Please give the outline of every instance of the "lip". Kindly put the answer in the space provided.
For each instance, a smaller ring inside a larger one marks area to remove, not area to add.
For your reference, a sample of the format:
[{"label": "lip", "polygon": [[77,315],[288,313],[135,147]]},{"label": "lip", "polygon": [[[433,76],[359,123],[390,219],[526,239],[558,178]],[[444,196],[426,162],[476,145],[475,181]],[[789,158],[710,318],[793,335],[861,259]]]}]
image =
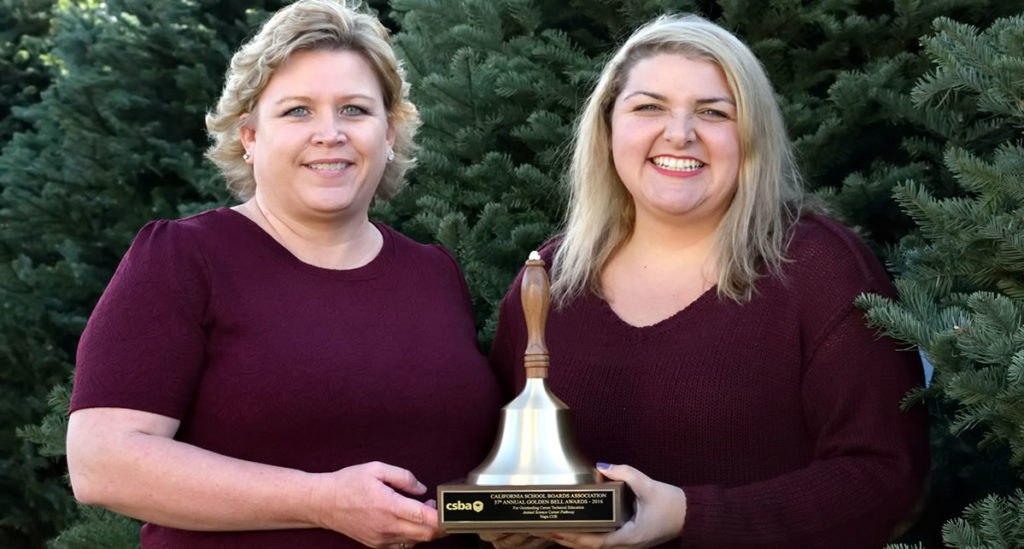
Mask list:
[{"label": "lip", "polygon": [[[328,158],[324,159],[317,159],[302,163],[303,167],[317,174],[329,176],[338,174],[349,168],[353,165],[353,161],[343,158]],[[326,170],[324,169],[315,169],[310,166],[314,164],[331,164],[333,163],[343,163],[347,165],[339,169]]]},{"label": "lip", "polygon": [[[648,164],[657,172],[670,177],[681,178],[685,178],[694,177],[704,172],[708,166],[706,162],[698,158],[690,156],[682,156],[667,154],[659,154],[651,157],[647,160]],[[660,167],[654,163],[654,158],[663,157],[684,160],[693,160],[701,163],[704,165],[697,170],[684,172],[668,170]]]},{"label": "lip", "polygon": [[323,159],[316,159],[308,161],[303,163],[304,166],[308,166],[312,164],[337,163],[347,163],[351,164],[353,162],[351,160],[344,158],[325,158]]}]

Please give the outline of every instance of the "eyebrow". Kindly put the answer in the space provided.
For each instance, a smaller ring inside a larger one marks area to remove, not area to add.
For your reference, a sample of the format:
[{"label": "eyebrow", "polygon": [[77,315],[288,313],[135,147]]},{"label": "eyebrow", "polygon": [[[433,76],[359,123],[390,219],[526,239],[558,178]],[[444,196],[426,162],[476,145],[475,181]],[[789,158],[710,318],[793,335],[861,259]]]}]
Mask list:
[{"label": "eyebrow", "polygon": [[[637,95],[644,95],[660,101],[664,101],[668,98],[661,94],[654,92],[642,90],[638,90],[631,93],[624,97],[623,100],[629,99]],[[700,105],[722,102],[735,106],[735,101],[728,97],[712,97],[699,99],[695,102]]]},{"label": "eyebrow", "polygon": [[644,95],[648,96],[657,100],[663,101],[667,99],[664,95],[653,92],[641,90],[639,90],[629,94],[622,99],[625,100],[629,99],[637,95]]},{"label": "eyebrow", "polygon": [[[278,100],[273,104],[278,105],[287,102],[293,101],[302,102],[313,102],[313,98],[306,96],[287,96]],[[346,100],[355,99],[363,99],[372,101],[374,97],[365,94],[357,93],[342,96],[336,99]]]},{"label": "eyebrow", "polygon": [[712,98],[699,99],[695,102],[698,104],[708,104],[722,102],[735,106],[735,101],[728,97],[714,97]]}]

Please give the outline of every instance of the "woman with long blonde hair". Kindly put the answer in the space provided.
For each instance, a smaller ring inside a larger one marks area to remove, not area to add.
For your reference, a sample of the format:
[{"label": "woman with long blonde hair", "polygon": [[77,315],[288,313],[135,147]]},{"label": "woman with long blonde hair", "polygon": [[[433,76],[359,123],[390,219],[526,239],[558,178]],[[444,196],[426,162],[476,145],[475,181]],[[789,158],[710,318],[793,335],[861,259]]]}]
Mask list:
[{"label": "woman with long blonde hair", "polygon": [[[553,542],[580,548],[669,546],[721,548],[787,547],[876,548],[890,540],[920,497],[929,465],[925,412],[901,413],[898,402],[923,377],[916,353],[898,350],[893,340],[875,336],[852,301],[864,291],[892,295],[892,286],[879,262],[849,229],[809,209],[770,82],[753,53],[731,33],[697,16],[664,16],[638,29],[608,62],[580,118],[569,178],[570,206],[564,232],[540,250],[551,269],[554,306],[547,321],[551,388],[574,410],[580,442],[605,477],[625,481],[637,496],[634,516],[619,530],[608,534],[487,535],[501,548],[534,547]],[[526,339],[517,280],[503,303],[491,359],[509,394],[523,385],[522,352]]]}]

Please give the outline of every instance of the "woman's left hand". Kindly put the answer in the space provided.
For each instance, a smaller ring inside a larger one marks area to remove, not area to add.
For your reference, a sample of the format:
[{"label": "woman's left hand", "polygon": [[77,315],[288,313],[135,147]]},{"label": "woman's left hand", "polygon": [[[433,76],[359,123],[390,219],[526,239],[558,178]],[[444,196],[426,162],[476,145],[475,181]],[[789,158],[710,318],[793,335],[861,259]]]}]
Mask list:
[{"label": "woman's left hand", "polygon": [[625,481],[635,495],[635,507],[633,517],[618,530],[605,534],[576,534],[570,533],[542,535],[566,547],[585,549],[641,549],[660,544],[678,537],[682,531],[686,515],[686,496],[679,487],[656,481],[628,465],[613,465],[606,469],[600,469],[601,473],[609,479]]}]

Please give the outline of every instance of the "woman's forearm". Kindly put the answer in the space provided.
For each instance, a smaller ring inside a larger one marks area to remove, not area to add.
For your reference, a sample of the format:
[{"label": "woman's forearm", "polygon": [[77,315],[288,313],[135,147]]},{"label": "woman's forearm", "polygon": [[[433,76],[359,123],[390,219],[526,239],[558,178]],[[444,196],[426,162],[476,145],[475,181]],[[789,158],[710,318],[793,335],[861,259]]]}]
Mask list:
[{"label": "woman's forearm", "polygon": [[83,503],[100,506],[145,521],[170,527],[194,530],[243,530],[317,527],[318,512],[315,495],[319,475],[227,457],[172,439],[178,423],[173,419],[134,410],[111,408],[77,410],[70,418],[68,433],[68,465],[75,496]]}]

